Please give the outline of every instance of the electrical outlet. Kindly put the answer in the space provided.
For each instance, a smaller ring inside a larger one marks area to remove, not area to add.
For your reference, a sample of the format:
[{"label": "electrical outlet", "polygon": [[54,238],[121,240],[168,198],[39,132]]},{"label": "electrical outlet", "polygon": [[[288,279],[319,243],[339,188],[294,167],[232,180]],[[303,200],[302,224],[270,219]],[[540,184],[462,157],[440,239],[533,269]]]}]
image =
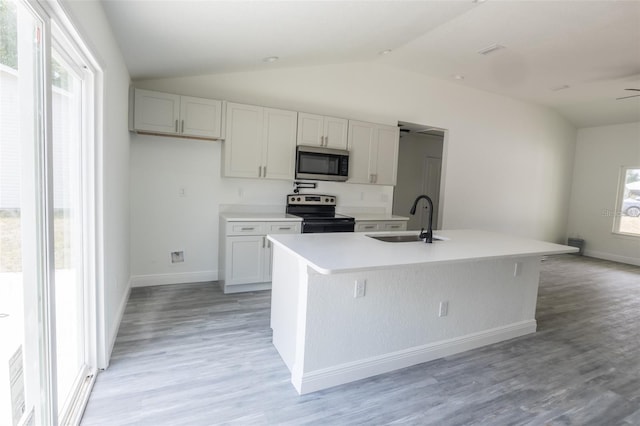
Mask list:
[{"label": "electrical outlet", "polygon": [[448,315],[448,301],[441,301],[439,305],[439,317],[444,317]]},{"label": "electrical outlet", "polygon": [[184,262],[184,252],[182,251],[173,251],[175,252],[171,252],[171,263],[180,263]]},{"label": "electrical outlet", "polygon": [[364,297],[365,296],[366,284],[366,280],[355,280],[354,294],[354,298]]}]

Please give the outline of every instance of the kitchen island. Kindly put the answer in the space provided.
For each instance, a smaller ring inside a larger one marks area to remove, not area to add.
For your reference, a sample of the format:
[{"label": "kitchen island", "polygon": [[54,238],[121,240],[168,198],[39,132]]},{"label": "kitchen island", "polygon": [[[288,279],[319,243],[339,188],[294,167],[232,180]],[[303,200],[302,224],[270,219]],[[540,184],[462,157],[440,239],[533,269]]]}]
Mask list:
[{"label": "kitchen island", "polygon": [[[435,237],[442,239],[429,245],[419,241],[394,243],[376,240],[370,236],[386,234],[349,233],[268,235],[273,245],[273,264],[271,324],[274,345],[291,373],[291,380],[298,393],[304,394],[535,332],[536,328],[535,312],[541,256],[575,252],[577,248],[488,232],[467,230],[437,231]],[[407,231],[393,235],[415,235],[417,231]]]}]

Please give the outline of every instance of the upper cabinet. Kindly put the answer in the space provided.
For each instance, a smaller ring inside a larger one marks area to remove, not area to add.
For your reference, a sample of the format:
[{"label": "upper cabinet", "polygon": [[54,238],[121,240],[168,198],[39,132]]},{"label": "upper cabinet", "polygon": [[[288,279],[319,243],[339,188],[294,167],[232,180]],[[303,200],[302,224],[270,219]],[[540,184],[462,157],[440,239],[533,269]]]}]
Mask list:
[{"label": "upper cabinet", "polygon": [[396,181],[399,140],[399,129],[394,126],[355,121],[349,121],[348,134],[350,158],[349,169],[349,183],[356,183],[386,185],[395,185]]},{"label": "upper cabinet", "polygon": [[347,149],[347,138],[348,120],[340,118],[317,115],[306,113],[298,113],[298,122],[297,145],[318,146],[339,149]]},{"label": "upper cabinet", "polygon": [[230,177],[260,178],[273,179],[294,179],[297,113],[297,112],[228,102],[226,112],[226,139],[223,146],[224,154],[224,167],[223,176]]},{"label": "upper cabinet", "polygon": [[134,89],[132,110],[133,109],[131,128],[136,131],[166,135],[210,139],[218,139],[222,137],[222,102],[217,100],[199,98],[138,89]]}]

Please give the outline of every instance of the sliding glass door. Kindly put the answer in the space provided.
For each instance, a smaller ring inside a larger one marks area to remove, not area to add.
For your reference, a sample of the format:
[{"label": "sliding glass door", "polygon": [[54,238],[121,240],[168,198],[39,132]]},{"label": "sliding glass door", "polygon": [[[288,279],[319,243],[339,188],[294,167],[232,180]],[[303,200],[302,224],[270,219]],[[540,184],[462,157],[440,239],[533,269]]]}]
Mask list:
[{"label": "sliding glass door", "polygon": [[53,218],[54,261],[55,273],[55,312],[56,362],[58,413],[62,420],[72,415],[74,402],[85,378],[90,375],[87,363],[87,323],[89,319],[85,314],[87,304],[86,289],[88,276],[84,269],[85,237],[84,233],[83,178],[83,67],[70,49],[65,50],[55,38],[55,30],[51,74],[52,130]]},{"label": "sliding glass door", "polygon": [[89,226],[92,209],[89,182],[94,181],[91,157],[92,75],[75,46],[46,11],[38,5],[17,0],[0,0],[0,343],[0,425],[15,425],[21,422],[39,424],[68,424],[76,421],[81,410],[81,401],[89,390],[95,363],[91,358],[96,327],[90,307],[96,305],[92,299],[95,277],[90,268],[95,245],[94,232]]}]

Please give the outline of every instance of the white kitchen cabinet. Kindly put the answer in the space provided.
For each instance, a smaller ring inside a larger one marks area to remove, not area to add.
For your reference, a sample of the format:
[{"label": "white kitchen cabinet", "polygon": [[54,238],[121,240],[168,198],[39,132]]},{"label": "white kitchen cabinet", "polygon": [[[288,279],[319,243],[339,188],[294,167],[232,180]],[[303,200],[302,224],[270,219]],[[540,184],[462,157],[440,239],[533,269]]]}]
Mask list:
[{"label": "white kitchen cabinet", "polygon": [[216,139],[221,138],[222,101],[185,96],[139,89],[134,89],[133,104],[133,117],[132,130],[156,134],[209,139]]},{"label": "white kitchen cabinet", "polygon": [[405,231],[407,228],[407,220],[372,220],[362,221],[356,220],[354,232],[366,232],[389,231]]},{"label": "white kitchen cabinet", "polygon": [[399,141],[399,131],[397,127],[379,124],[355,121],[349,121],[348,142],[348,148],[350,153],[349,174],[348,183],[356,183],[386,185],[395,185],[396,181]]},{"label": "white kitchen cabinet", "polygon": [[347,149],[348,120],[340,118],[304,113],[298,113],[298,122],[297,145],[318,146],[339,149]]},{"label": "white kitchen cabinet", "polygon": [[223,147],[224,151],[224,163],[223,176],[228,177],[260,178],[275,179],[294,179],[297,113],[293,111],[282,110],[234,103],[227,103],[226,118],[226,139]]},{"label": "white kitchen cabinet", "polygon": [[231,293],[269,289],[271,280],[272,256],[271,242],[266,239],[266,234],[301,233],[301,221],[234,221],[222,216],[220,222],[219,281],[224,293]]}]

